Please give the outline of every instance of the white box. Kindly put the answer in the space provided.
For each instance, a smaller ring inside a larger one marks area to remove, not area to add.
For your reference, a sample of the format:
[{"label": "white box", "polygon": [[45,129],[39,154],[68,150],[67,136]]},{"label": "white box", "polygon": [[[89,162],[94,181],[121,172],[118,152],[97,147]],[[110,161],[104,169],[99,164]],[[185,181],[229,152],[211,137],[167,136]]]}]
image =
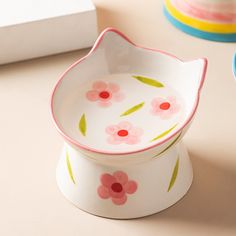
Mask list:
[{"label": "white box", "polygon": [[96,10],[91,0],[19,0],[0,0],[0,64],[3,64],[38,57],[84,48],[92,46],[97,36],[97,27]]}]

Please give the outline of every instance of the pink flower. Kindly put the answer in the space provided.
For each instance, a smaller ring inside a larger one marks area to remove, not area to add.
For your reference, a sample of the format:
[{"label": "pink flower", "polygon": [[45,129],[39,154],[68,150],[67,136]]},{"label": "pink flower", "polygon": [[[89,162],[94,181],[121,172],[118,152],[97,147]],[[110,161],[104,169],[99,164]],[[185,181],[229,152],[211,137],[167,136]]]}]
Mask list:
[{"label": "pink flower", "polygon": [[112,105],[112,101],[118,102],[124,99],[124,94],[120,92],[120,88],[118,84],[112,83],[113,82],[108,83],[101,81],[95,81],[92,86],[92,90],[88,91],[86,94],[87,99],[93,102],[97,101],[100,106],[105,107]]},{"label": "pink flower", "polygon": [[177,102],[175,97],[170,96],[166,98],[160,98],[160,97],[153,99],[151,103],[152,107],[151,113],[154,115],[159,116],[160,116],[161,119],[168,119],[170,118],[180,110],[180,106]]},{"label": "pink flower", "polygon": [[143,133],[142,129],[138,127],[135,127],[130,123],[126,121],[122,121],[124,122],[121,122],[117,125],[111,125],[106,128],[106,133],[110,135],[107,140],[108,142],[108,143],[116,145],[117,144],[125,143],[130,145],[137,144],[139,141],[140,143],[140,137]]},{"label": "pink flower", "polygon": [[117,205],[124,205],[127,200],[127,194],[132,194],[136,192],[137,188],[137,184],[136,182],[132,180],[128,180],[128,177],[126,173],[122,171],[117,171],[113,173],[113,175],[106,173],[102,174],[100,178],[101,184],[98,188],[97,191],[99,196],[103,199],[107,199],[111,198],[112,202]]}]

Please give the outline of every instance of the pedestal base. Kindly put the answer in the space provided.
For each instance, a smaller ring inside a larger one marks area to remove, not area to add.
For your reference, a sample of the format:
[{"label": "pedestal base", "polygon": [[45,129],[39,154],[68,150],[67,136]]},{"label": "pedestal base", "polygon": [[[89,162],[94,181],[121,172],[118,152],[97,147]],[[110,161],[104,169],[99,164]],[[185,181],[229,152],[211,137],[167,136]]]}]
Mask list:
[{"label": "pedestal base", "polygon": [[57,182],[60,189],[64,196],[75,205],[81,209],[92,214],[109,218],[125,219],[142,217],[156,213],[170,207],[184,196],[190,187],[193,177],[193,173],[191,163],[187,151],[184,146],[180,143],[158,158],[153,158],[145,162],[126,165],[105,165],[95,162],[69,146],[65,144],[57,169]]}]

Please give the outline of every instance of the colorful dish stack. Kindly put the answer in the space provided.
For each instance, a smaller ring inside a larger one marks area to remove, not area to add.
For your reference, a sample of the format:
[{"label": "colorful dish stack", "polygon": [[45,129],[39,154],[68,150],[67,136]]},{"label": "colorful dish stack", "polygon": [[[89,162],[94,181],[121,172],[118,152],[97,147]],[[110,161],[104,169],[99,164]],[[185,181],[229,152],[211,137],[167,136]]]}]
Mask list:
[{"label": "colorful dish stack", "polygon": [[236,0],[165,0],[165,6],[164,11],[166,16],[171,23],[181,30],[185,32],[194,36],[206,39],[215,41],[232,42],[236,42]]}]

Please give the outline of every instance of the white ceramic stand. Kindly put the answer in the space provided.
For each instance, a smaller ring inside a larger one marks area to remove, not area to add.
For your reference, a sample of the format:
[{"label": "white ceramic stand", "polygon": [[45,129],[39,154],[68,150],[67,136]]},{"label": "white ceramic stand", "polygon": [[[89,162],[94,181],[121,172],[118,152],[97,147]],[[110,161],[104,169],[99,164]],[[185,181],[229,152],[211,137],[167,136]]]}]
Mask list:
[{"label": "white ceramic stand", "polygon": [[[125,165],[107,165],[97,162],[82,154],[70,146],[65,144],[57,169],[57,182],[61,191],[68,200],[81,209],[92,214],[104,217],[122,219],[137,218],[153,214],[163,210],[171,206],[183,197],[189,189],[192,182],[193,176],[192,166],[186,149],[182,143],[179,143],[158,158],[153,158],[145,162]],[[129,179],[137,182],[137,190],[132,194],[127,194],[127,201],[121,205],[117,205],[113,203],[111,198],[103,199],[98,194],[98,187],[101,186],[101,175],[106,174],[111,175],[117,171],[126,173]]]}]

